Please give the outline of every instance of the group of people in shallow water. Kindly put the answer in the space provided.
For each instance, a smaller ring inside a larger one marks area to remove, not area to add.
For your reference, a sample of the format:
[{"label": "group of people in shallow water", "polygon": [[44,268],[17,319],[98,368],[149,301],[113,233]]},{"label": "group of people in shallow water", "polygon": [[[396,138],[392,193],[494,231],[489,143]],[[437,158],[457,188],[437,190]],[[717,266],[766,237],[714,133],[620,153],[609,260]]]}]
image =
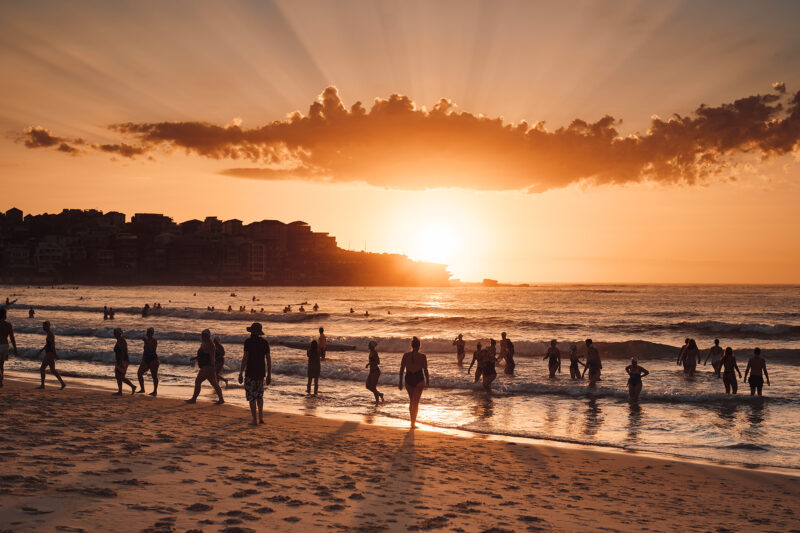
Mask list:
[{"label": "group of people in shallow water", "polygon": [[[761,356],[761,350],[757,347],[753,349],[754,355],[748,361],[744,376],[742,375],[731,347],[721,348],[719,339],[715,339],[713,345],[708,351],[703,363],[704,367],[710,358],[714,374],[722,380],[727,394],[736,394],[738,390],[738,384],[737,375],[750,385],[751,395],[757,394],[761,396],[765,378],[768,386],[770,382],[765,360]],[[700,351],[695,340],[691,338],[686,338],[675,363],[683,368],[684,373],[689,376],[693,376],[701,359]]]}]

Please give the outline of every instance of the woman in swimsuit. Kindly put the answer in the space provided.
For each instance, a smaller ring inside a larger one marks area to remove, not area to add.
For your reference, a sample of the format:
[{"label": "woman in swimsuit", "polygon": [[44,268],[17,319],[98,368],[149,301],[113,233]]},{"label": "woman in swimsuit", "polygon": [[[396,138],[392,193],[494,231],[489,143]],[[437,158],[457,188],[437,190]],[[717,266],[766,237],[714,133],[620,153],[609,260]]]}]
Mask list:
[{"label": "woman in swimsuit", "polygon": [[592,339],[586,339],[587,353],[586,362],[582,377],[586,374],[587,370],[589,374],[589,381],[588,386],[591,388],[595,386],[596,382],[600,380],[602,365],[599,353],[595,346],[593,344]]},{"label": "woman in swimsuit", "polygon": [[473,365],[477,362],[476,371],[475,376],[474,383],[476,383],[480,380],[481,372],[481,361],[483,354],[482,343],[478,342],[476,347],[476,351],[473,352],[473,357],[470,364],[468,369],[468,373],[471,373],[471,369]]},{"label": "woman in swimsuit", "polygon": [[561,365],[560,352],[556,346],[558,342],[554,339],[555,340],[551,340],[550,345],[546,353],[542,359],[549,359],[548,365],[550,378],[554,378],[557,370],[560,374]]},{"label": "woman in swimsuit", "polygon": [[376,349],[376,341],[369,341],[369,359],[366,367],[370,367],[370,371],[366,381],[366,388],[374,394],[375,402],[383,401],[384,395],[377,390],[377,385],[381,372],[379,367],[380,363],[380,359]]},{"label": "woman in swimsuit", "polygon": [[723,370],[722,374],[722,378],[725,388],[726,394],[736,394],[738,390],[738,383],[736,377],[736,372],[741,379],[742,376],[735,358],[735,356],[731,347],[727,347],[720,361],[720,365]]},{"label": "woman in swimsuit", "polygon": [[582,379],[581,373],[579,368],[579,364],[587,367],[580,359],[577,354],[577,347],[574,343],[570,345],[570,378],[573,380]]},{"label": "woman in swimsuit", "polygon": [[452,344],[456,346],[457,352],[457,365],[461,366],[465,357],[465,342],[463,339],[463,335],[459,334]]},{"label": "woman in swimsuit", "polygon": [[498,358],[494,355],[496,352],[495,345],[495,341],[491,340],[491,345],[488,349],[483,351],[482,361],[480,361],[482,376],[482,384],[487,393],[490,393],[492,389],[491,384],[497,378],[496,365]]},{"label": "woman in swimsuit", "polygon": [[126,340],[123,335],[122,328],[114,328],[114,335],[117,341],[114,347],[115,359],[115,376],[118,386],[118,392],[112,394],[118,396],[122,396],[122,384],[124,383],[131,387],[131,394],[135,393],[136,387],[131,381],[126,378],[126,374],[129,364],[128,349]]},{"label": "woman in swimsuit", "polygon": [[318,384],[321,371],[321,356],[318,342],[315,340],[311,342],[310,348],[307,350],[308,364],[307,373],[308,377],[307,390],[307,394],[311,394],[311,385],[313,380],[314,386],[314,395],[318,394]]},{"label": "woman in swimsuit", "polygon": [[15,356],[18,356],[16,342],[12,325],[6,320],[7,312],[5,307],[0,307],[0,387],[3,387],[4,367],[4,362],[8,359],[9,351],[9,340],[10,342]]},{"label": "woman in swimsuit", "polygon": [[701,356],[695,340],[689,338],[689,342],[683,354],[683,359],[684,373],[689,376],[694,376],[697,364],[700,362]]},{"label": "woman in swimsuit", "polygon": [[45,345],[37,354],[37,358],[43,351],[45,354],[44,358],[40,367],[41,385],[37,388],[44,389],[45,387],[45,369],[49,367],[53,375],[57,378],[61,385],[61,389],[65,388],[65,383],[58,372],[55,367],[55,361],[59,359],[55,347],[54,333],[51,330],[51,326],[49,321],[45,321],[43,324],[43,329],[46,333],[46,341]]},{"label": "woman in swimsuit", "polygon": [[215,349],[215,366],[217,381],[224,381],[227,389],[229,384],[228,380],[222,376],[224,370],[225,356],[225,350],[221,342],[219,337],[215,336],[213,342]]},{"label": "woman in swimsuit", "polygon": [[137,374],[140,385],[138,392],[145,393],[144,378],[144,374],[148,371],[150,371],[153,382],[154,391],[149,394],[152,396],[157,396],[158,378],[158,369],[160,365],[157,354],[157,341],[154,337],[154,328],[149,327],[143,340],[144,346],[142,359]]},{"label": "woman in swimsuit", "polygon": [[636,357],[631,359],[631,364],[624,369],[629,376],[628,382],[629,398],[631,402],[638,402],[640,393],[642,388],[642,378],[648,375],[650,373],[646,369],[638,365],[638,361]]},{"label": "woman in swimsuit", "polygon": [[409,407],[410,413],[411,429],[415,429],[416,420],[420,401],[422,393],[425,387],[429,385],[429,376],[426,355],[419,352],[420,345],[420,341],[417,337],[413,337],[412,342],[412,351],[405,353],[402,358],[399,375],[399,389],[402,390],[405,370],[405,386],[409,396],[410,402]]},{"label": "woman in swimsuit", "polygon": [[208,380],[212,386],[218,397],[218,399],[215,403],[219,405],[224,403],[223,395],[216,378],[216,370],[214,362],[215,349],[211,337],[210,330],[206,329],[201,332],[201,346],[198,350],[196,356],[190,359],[192,362],[196,360],[199,368],[195,382],[194,395],[185,402],[195,404],[200,393],[202,382]]},{"label": "woman in swimsuit", "polygon": [[[758,393],[758,396],[762,396],[762,390],[764,382],[764,377],[766,377],[766,384],[770,386],[770,382],[766,367],[766,362],[760,355],[761,351],[760,348],[755,348],[753,357],[749,359],[743,380],[749,383],[751,390],[751,396]],[[748,381],[748,373],[751,375]]]}]

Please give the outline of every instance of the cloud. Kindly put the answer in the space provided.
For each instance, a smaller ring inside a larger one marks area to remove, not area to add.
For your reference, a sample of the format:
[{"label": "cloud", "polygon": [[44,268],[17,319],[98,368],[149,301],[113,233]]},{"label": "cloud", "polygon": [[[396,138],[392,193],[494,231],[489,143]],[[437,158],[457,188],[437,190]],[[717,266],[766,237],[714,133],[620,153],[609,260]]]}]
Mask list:
[{"label": "cloud", "polygon": [[[368,110],[360,101],[347,108],[335,87],[327,87],[304,115],[297,111],[285,119],[247,130],[238,119],[224,126],[200,122],[121,123],[109,128],[132,144],[90,145],[95,149],[131,158],[145,153],[183,151],[212,159],[237,160],[252,163],[223,171],[225,175],[255,179],[294,179],[331,182],[364,182],[376,186],[400,189],[455,187],[483,190],[514,190],[541,191],[581,182],[599,184],[649,181],[693,184],[729,172],[742,154],[768,158],[796,151],[800,137],[800,92],[787,96],[784,83],[776,83],[772,93],[750,96],[716,106],[700,105],[691,115],[674,115],[666,120],[653,116],[648,132],[622,137],[617,128],[619,121],[608,115],[593,123],[577,119],[567,126],[548,131],[542,123],[506,123],[501,117],[491,118],[459,110],[450,100],[442,99],[429,110],[416,105],[409,97],[397,94],[375,100]],[[65,141],[40,128],[28,130],[27,147],[50,147]]]},{"label": "cloud", "polygon": [[71,144],[82,144],[85,142],[81,139],[76,139],[71,143],[66,139],[52,135],[51,131],[41,126],[33,126],[28,128],[24,131],[22,140],[27,148],[40,148],[55,147],[56,150],[73,155],[76,155],[81,151]]}]

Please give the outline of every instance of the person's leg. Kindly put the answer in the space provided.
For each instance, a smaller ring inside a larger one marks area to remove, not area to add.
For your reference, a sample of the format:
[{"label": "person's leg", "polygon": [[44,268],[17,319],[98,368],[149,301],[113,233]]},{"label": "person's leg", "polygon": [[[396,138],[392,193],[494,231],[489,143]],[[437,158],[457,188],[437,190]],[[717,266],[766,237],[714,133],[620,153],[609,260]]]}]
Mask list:
[{"label": "person's leg", "polygon": [[45,385],[45,368],[46,370],[48,364],[47,360],[47,356],[45,356],[45,358],[42,362],[40,366],[40,369],[41,383],[39,388],[44,389]]},{"label": "person's leg", "polygon": [[116,382],[118,386],[118,391],[112,395],[118,396],[122,396],[122,379],[121,374],[117,368],[115,368],[114,373]]},{"label": "person's leg", "polygon": [[158,375],[159,361],[155,361],[151,362],[150,366],[150,370],[153,383],[154,391],[149,395],[157,396],[157,390],[159,381],[158,379]]},{"label": "person's leg", "polygon": [[256,416],[256,402],[257,401],[253,400],[249,402],[252,418],[252,425],[257,425],[258,423]]},{"label": "person's leg", "polygon": [[738,388],[738,382],[734,377],[731,381],[731,386],[732,392],[733,394],[737,394]]},{"label": "person's leg", "polygon": [[639,401],[640,394],[642,389],[642,384],[637,384],[639,385],[634,386],[634,395],[633,400],[637,402]]},{"label": "person's leg", "polygon": [[754,396],[755,394],[756,387],[755,386],[751,384],[750,386],[751,390],[751,396]]},{"label": "person's leg", "polygon": [[63,390],[66,386],[64,381],[61,377],[55,366],[55,360],[54,358],[50,360],[49,365],[51,372],[57,379],[61,385],[61,389]]},{"label": "person's leg", "polygon": [[318,391],[318,387],[319,377],[315,377],[314,380],[314,395],[317,395]]},{"label": "person's leg", "polygon": [[4,373],[4,366],[5,360],[0,359],[0,387],[4,386],[3,385]]},{"label": "person's leg", "polygon": [[420,383],[410,391],[410,409],[411,427],[415,429],[418,411],[422,393],[424,389],[424,384]]},{"label": "person's leg", "polygon": [[258,414],[259,423],[263,424],[264,423],[263,416],[263,397],[259,397],[257,400]]},{"label": "person's leg", "polygon": [[218,401],[215,403],[221,404],[225,402],[223,397],[221,388],[220,388],[216,378],[216,373],[215,369],[211,368],[209,374],[208,379],[215,391],[218,397]]},{"label": "person's leg", "polygon": [[312,377],[309,376],[308,378],[307,387],[307,394],[309,394],[311,393],[311,389]]},{"label": "person's leg", "polygon": [[757,392],[758,396],[762,396],[762,391],[763,385],[758,385],[756,389],[757,389]]},{"label": "person's leg", "polygon": [[134,394],[136,390],[136,386],[127,378],[125,374],[122,374],[122,381],[126,384],[131,387],[131,394]]},{"label": "person's leg", "polygon": [[140,385],[139,389],[139,393],[145,393],[144,379],[144,375],[147,370],[146,364],[142,363],[139,367],[137,373],[138,380]]},{"label": "person's leg", "polygon": [[206,380],[202,369],[200,369],[197,374],[195,382],[195,386],[193,395],[191,399],[187,400],[187,403],[195,403],[200,393],[201,387],[202,382]]}]

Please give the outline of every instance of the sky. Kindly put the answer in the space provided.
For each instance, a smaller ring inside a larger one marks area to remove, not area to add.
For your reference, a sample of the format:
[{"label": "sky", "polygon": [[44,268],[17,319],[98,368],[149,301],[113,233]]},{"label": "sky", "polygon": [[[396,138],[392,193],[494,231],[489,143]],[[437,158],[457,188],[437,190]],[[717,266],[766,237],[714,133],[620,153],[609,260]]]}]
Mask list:
[{"label": "sky", "polygon": [[230,1],[0,2],[0,211],[15,206],[33,214],[75,208],[164,213],[179,221],[202,217],[302,220],[337,237],[340,247],[406,254],[413,258],[447,263],[455,278],[473,282],[488,277],[507,282],[800,283],[800,143],[800,3],[791,1],[533,2]]}]

